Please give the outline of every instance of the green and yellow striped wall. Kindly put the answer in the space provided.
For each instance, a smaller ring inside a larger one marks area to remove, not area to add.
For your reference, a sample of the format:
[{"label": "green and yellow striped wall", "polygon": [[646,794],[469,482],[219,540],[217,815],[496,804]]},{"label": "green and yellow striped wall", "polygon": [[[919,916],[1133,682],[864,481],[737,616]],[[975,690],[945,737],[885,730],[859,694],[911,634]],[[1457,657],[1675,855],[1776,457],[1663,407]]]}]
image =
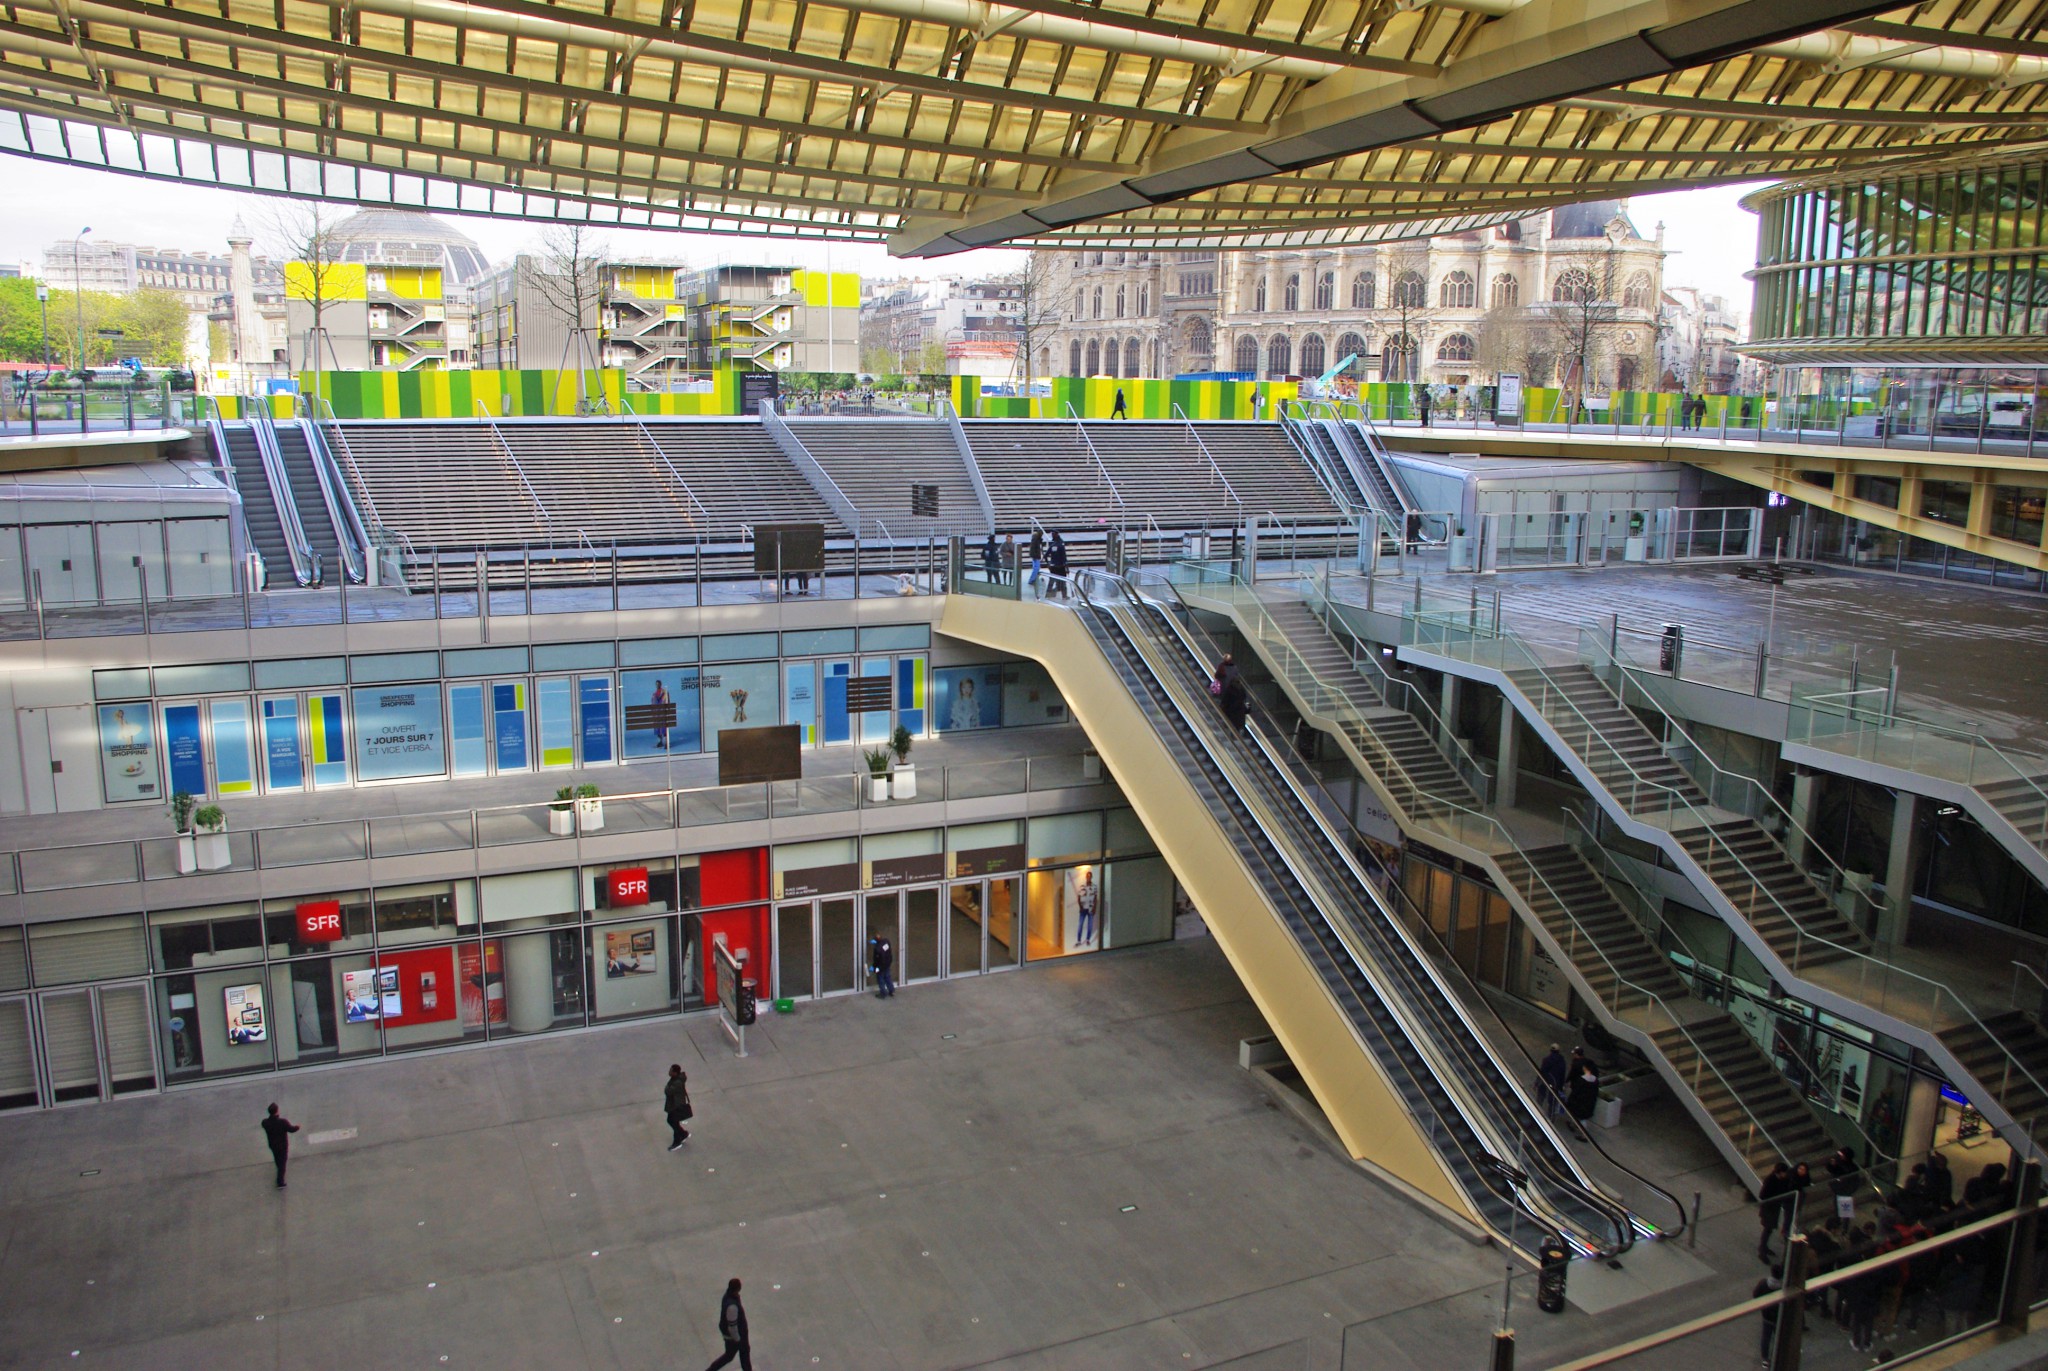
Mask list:
[{"label": "green and yellow striped wall", "polygon": [[[952,377],[951,400],[962,417],[1111,419],[1118,390],[1123,390],[1129,418],[1169,420],[1180,418],[1211,420],[1273,418],[1278,403],[1295,398],[1298,388],[1293,382],[1231,382],[1207,380],[1156,380],[1095,378],[1052,378],[1049,397],[1017,397],[983,396],[981,377]],[[1257,415],[1254,411],[1255,398],[1264,402]]]},{"label": "green and yellow striped wall", "polygon": [[[301,373],[298,380],[303,395],[319,394],[339,419],[409,419],[533,417],[566,417],[578,414],[578,373],[566,370],[423,370],[407,372],[368,371]],[[649,416],[734,415],[739,412],[739,383],[731,371],[713,374],[711,391],[699,393],[647,393],[626,391],[622,370],[583,371],[581,395],[593,403],[601,399],[606,412]],[[234,397],[219,397],[222,417],[239,418],[242,404]],[[293,397],[272,397],[273,413],[286,418],[293,412]]]}]

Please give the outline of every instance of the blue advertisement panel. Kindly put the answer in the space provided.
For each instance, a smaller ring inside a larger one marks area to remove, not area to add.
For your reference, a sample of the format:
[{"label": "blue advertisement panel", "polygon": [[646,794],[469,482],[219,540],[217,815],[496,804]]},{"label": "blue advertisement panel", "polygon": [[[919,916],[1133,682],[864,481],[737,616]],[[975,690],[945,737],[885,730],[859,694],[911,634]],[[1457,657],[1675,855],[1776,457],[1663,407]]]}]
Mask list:
[{"label": "blue advertisement panel", "polygon": [[316,789],[349,784],[349,769],[344,743],[343,698],[338,692],[308,696],[308,744],[311,757],[313,781]]},{"label": "blue advertisement panel", "polygon": [[[682,666],[619,673],[619,691],[624,721],[623,752],[627,760],[700,751],[699,668]],[[656,721],[673,717],[673,726],[656,726]]]},{"label": "blue advertisement panel", "polygon": [[539,727],[541,763],[544,768],[571,767],[575,765],[575,729],[571,704],[572,684],[567,678],[546,678],[539,681],[537,688],[540,720]]},{"label": "blue advertisement panel", "polygon": [[783,712],[785,723],[799,727],[801,746],[817,746],[817,664],[810,662],[785,664]]},{"label": "blue advertisement panel", "polygon": [[1003,721],[1002,696],[1003,666],[993,664],[980,666],[940,668],[931,671],[930,698],[936,729],[942,733],[1000,727]]},{"label": "blue advertisement panel", "polygon": [[208,789],[200,722],[200,707],[196,704],[163,706],[162,713],[170,784],[173,794],[182,791],[197,796],[207,795]]},{"label": "blue advertisement panel", "polygon": [[484,688],[480,683],[448,686],[450,749],[453,772],[456,776],[479,775],[488,771],[484,701]]},{"label": "blue advertisement panel", "polygon": [[161,799],[159,770],[154,738],[149,723],[149,706],[144,701],[128,705],[100,706],[98,711],[101,757],[106,800],[110,803]]},{"label": "blue advertisement panel", "polygon": [[266,699],[261,703],[262,721],[262,739],[267,787],[272,792],[300,790],[303,785],[303,760],[299,724],[299,710],[297,698]]},{"label": "blue advertisement panel", "polygon": [[823,742],[827,745],[845,744],[851,740],[851,723],[847,708],[847,686],[852,670],[852,663],[843,660],[823,663],[824,676],[822,684]]},{"label": "blue advertisement panel", "polygon": [[218,793],[223,796],[254,794],[256,790],[255,769],[250,722],[250,712],[246,699],[216,701],[209,707]]},{"label": "blue advertisement panel", "polygon": [[896,669],[897,686],[896,695],[897,723],[915,737],[924,735],[928,685],[927,662],[923,656],[897,658]]},{"label": "blue advertisement panel", "polygon": [[433,685],[359,687],[352,691],[355,751],[358,779],[365,782],[445,774],[444,739],[439,689]]},{"label": "blue advertisement panel", "polygon": [[491,688],[493,724],[496,747],[496,768],[501,773],[529,770],[528,709],[527,685],[523,682],[494,682]]},{"label": "blue advertisement panel", "polygon": [[578,684],[578,707],[583,750],[582,764],[587,766],[614,761],[612,736],[611,679],[608,675],[581,677]]}]

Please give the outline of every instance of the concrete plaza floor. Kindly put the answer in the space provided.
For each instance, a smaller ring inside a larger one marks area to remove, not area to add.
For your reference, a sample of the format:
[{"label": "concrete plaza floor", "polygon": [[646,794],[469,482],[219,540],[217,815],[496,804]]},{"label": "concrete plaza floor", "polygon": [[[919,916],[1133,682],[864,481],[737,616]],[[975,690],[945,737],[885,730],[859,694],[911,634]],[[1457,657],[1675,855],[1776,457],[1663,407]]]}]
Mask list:
[{"label": "concrete plaza floor", "polygon": [[[1236,1062],[1236,1043],[1264,1026],[1211,939],[1196,939],[983,978],[907,987],[895,1001],[843,997],[761,1022],[738,1060],[711,1018],[676,1019],[0,1119],[0,1365],[147,1367],[696,1367],[714,1355],[717,1298],[729,1275],[742,1279],[762,1368],[1084,1367],[1435,1368],[1481,1365],[1499,1307],[1503,1264],[1357,1171]],[[1742,1299],[1755,1278],[1753,1220],[1732,1179],[1673,1104],[1634,1110],[1608,1145],[1686,1195],[1702,1189],[1707,1218],[1697,1250],[1674,1243],[1627,1256],[1628,1279],[1581,1266],[1573,1281],[1608,1282],[1603,1313],[1536,1314],[1526,1278],[1516,1283],[1523,1366],[1537,1366]],[[658,1092],[669,1061],[691,1072],[695,1140],[669,1155]],[[288,1190],[276,1191],[256,1121],[271,1098],[300,1126]],[[1729,1354],[1754,1344],[1748,1323],[1716,1338]]]}]

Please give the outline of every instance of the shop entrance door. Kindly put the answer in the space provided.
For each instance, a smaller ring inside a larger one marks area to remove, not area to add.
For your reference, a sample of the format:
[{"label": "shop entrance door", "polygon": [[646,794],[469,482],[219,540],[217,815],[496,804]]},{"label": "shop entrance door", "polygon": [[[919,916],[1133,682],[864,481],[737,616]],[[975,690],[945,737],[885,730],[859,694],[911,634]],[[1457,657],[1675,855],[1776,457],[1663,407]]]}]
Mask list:
[{"label": "shop entrance door", "polygon": [[31,1026],[31,1004],[28,996],[0,997],[0,1111],[38,1107],[41,1103],[35,1064]]},{"label": "shop entrance door", "polygon": [[44,993],[35,996],[42,1064],[39,1079],[42,1104],[49,1106],[107,1099],[120,1094],[156,1089],[155,1045],[150,1029],[148,984],[135,982]]},{"label": "shop entrance door", "polygon": [[956,883],[948,888],[945,914],[947,975],[952,976],[1013,969],[1021,964],[1022,930],[1019,916],[1022,900],[1019,877],[1001,877],[985,880]]},{"label": "shop entrance door", "polygon": [[940,916],[941,902],[938,886],[909,888],[868,895],[865,900],[867,942],[862,949],[864,988],[871,983],[867,945],[880,936],[889,938],[895,951],[894,970],[898,984],[940,978],[948,962],[945,949],[946,927]]},{"label": "shop entrance door", "polygon": [[855,901],[851,896],[789,902],[777,906],[774,931],[775,996],[794,999],[847,993],[865,984],[865,949],[858,935]]}]

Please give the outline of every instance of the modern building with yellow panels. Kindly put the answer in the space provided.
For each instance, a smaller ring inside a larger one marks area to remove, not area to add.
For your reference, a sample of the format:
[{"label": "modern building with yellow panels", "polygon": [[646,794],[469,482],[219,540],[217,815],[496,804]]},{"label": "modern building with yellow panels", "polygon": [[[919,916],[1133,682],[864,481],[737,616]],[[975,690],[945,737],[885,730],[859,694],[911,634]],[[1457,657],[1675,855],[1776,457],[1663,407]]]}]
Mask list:
[{"label": "modern building with yellow panels", "polygon": [[814,271],[786,266],[722,265],[678,276],[677,290],[687,311],[692,364],[699,370],[730,368],[759,371],[854,372],[859,367],[860,285],[858,274]]}]

